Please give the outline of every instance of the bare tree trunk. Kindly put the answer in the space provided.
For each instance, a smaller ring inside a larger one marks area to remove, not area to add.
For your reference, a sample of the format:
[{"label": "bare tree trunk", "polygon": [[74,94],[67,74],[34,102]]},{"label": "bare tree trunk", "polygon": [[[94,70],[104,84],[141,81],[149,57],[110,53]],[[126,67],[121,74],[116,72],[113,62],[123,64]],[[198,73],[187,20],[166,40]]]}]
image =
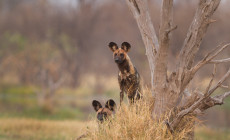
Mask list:
[{"label": "bare tree trunk", "polygon": [[169,40],[170,42],[169,35],[170,31],[173,29],[172,26],[173,6],[173,0],[163,0],[162,4],[161,13],[161,18],[159,34],[159,40],[160,44],[159,51],[157,52],[155,64],[154,79],[155,82],[153,88],[154,90],[155,104],[153,112],[156,116],[160,116],[160,115],[165,113],[166,111],[174,106],[174,103],[168,101],[172,101],[168,95],[168,85],[167,68],[168,60]]},{"label": "bare tree trunk", "polygon": [[142,39],[145,45],[147,58],[148,58],[149,65],[151,72],[151,85],[153,88],[154,84],[154,80],[153,75],[154,77],[155,60],[155,56],[159,48],[159,45],[157,37],[149,14],[147,4],[148,4],[146,0],[139,0],[137,4],[137,1],[135,0],[126,0],[128,5],[134,16],[136,20],[141,33]]},{"label": "bare tree trunk", "polygon": [[[212,94],[218,87],[227,87],[221,84],[230,76],[230,70],[223,76],[215,86],[211,88],[216,72],[216,65],[220,63],[225,63],[230,62],[230,58],[219,60],[212,60],[220,53],[227,48],[230,44],[220,45],[206,55],[203,60],[202,60],[193,66],[195,57],[200,47],[201,42],[205,35],[208,27],[214,20],[210,19],[218,7],[221,0],[200,0],[193,20],[187,33],[187,35],[180,53],[176,69],[169,76],[167,75],[168,69],[167,70],[168,58],[168,52],[170,44],[170,32],[177,28],[173,24],[173,0],[162,0],[161,15],[159,38],[157,38],[148,10],[148,4],[147,0],[126,0],[127,4],[136,20],[146,49],[146,53],[151,71],[151,77],[152,93],[155,99],[155,104],[153,110],[153,117],[158,118],[168,113],[177,107],[179,111],[170,121],[166,120],[166,123],[170,132],[173,133],[176,128],[184,117],[189,114],[195,117],[207,109],[216,105],[221,105],[226,97],[230,96],[230,91],[223,94],[211,97]],[[196,91],[191,91],[190,96],[186,96],[188,85],[198,71],[206,64],[214,64],[214,67],[210,82],[208,86],[204,92]],[[193,139],[193,135],[189,135],[189,139]]]}]

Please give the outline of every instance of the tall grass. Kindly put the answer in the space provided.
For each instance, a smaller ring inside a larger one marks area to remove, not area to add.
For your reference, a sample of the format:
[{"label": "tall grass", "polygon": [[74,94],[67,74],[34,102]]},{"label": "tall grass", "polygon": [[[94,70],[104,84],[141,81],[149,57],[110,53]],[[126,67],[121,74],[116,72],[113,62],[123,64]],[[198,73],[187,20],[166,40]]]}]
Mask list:
[{"label": "tall grass", "polygon": [[117,109],[116,113],[113,117],[101,124],[99,122],[96,126],[87,129],[87,138],[95,140],[108,140],[106,139],[115,140],[150,140],[155,139],[153,140],[172,139],[185,139],[189,131],[190,133],[193,129],[189,126],[191,126],[191,122],[186,122],[186,120],[184,120],[183,126],[180,126],[184,128],[182,129],[177,129],[180,130],[176,132],[172,135],[168,130],[166,124],[165,126],[165,121],[168,117],[167,115],[162,117],[157,121],[152,118],[151,112],[153,105],[153,99],[149,92],[145,90],[145,94],[143,99],[135,103],[135,105],[130,105],[122,104],[122,106]]}]

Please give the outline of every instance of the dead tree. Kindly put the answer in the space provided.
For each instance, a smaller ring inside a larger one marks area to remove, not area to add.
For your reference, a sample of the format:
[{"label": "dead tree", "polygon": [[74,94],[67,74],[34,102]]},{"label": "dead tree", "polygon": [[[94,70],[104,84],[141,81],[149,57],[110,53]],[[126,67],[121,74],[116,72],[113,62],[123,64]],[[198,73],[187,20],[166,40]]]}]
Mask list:
[{"label": "dead tree", "polygon": [[37,90],[36,91],[37,96],[39,105],[41,106],[43,110],[48,112],[52,112],[53,108],[53,99],[55,95],[57,90],[61,87],[65,80],[65,77],[61,76],[59,78],[57,81],[54,81],[53,77],[49,74],[48,70],[44,69],[42,69],[39,74],[38,76],[38,80],[40,83],[40,88]]},{"label": "dead tree", "polygon": [[[174,116],[172,120],[167,122],[167,126],[172,133],[184,117],[189,114],[199,115],[202,112],[214,106],[223,104],[223,100],[230,95],[230,91],[216,96],[211,96],[216,89],[223,86],[223,82],[230,76],[230,68],[228,71],[218,82],[218,83],[212,86],[216,71],[216,64],[230,62],[230,58],[219,60],[214,60],[217,55],[227,48],[230,44],[222,45],[218,46],[207,54],[201,61],[196,64],[193,62],[198,51],[201,46],[201,42],[205,35],[208,27],[212,23],[216,21],[212,19],[212,16],[218,7],[221,0],[199,0],[199,2],[195,15],[187,33],[187,35],[180,52],[176,69],[174,71],[167,75],[168,69],[167,65],[168,63],[168,56],[170,37],[170,33],[177,27],[173,23],[173,0],[162,0],[161,15],[159,34],[158,38],[153,25],[148,10],[148,0],[126,0],[128,6],[137,22],[145,47],[148,60],[151,72],[151,79],[152,93],[155,99],[155,104],[153,110],[153,116],[157,118],[167,113],[171,110],[178,108],[179,112]],[[189,96],[183,97],[189,84],[199,70],[206,64],[213,64],[214,66],[210,82],[206,90],[202,92],[198,91],[192,91]]]}]

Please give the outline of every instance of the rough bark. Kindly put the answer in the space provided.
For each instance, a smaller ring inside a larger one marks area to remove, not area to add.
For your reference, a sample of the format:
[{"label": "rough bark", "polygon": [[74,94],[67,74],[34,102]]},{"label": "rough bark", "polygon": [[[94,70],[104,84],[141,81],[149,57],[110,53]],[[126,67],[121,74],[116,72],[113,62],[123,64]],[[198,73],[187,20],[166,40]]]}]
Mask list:
[{"label": "rough bark", "polygon": [[168,86],[167,69],[168,60],[169,40],[170,42],[169,34],[172,29],[173,6],[173,0],[163,0],[162,4],[161,13],[161,18],[159,34],[159,40],[160,44],[159,49],[156,56],[155,55],[156,62],[155,60],[155,65],[154,74],[155,72],[154,79],[155,84],[154,82],[153,88],[154,90],[155,104],[153,112],[156,116],[159,116],[168,110],[166,109],[170,107],[168,106],[171,106],[171,102],[169,102],[168,89],[167,84]]}]

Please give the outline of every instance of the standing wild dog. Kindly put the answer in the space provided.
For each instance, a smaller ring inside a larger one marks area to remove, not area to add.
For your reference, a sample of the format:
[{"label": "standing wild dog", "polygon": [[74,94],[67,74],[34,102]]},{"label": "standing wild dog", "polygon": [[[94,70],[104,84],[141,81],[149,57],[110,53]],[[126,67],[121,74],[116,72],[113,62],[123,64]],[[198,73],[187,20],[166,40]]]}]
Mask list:
[{"label": "standing wild dog", "polygon": [[102,107],[101,103],[99,101],[93,100],[92,105],[97,113],[97,119],[101,122],[102,122],[109,117],[112,116],[113,113],[115,113],[116,103],[111,99],[107,101],[105,105],[105,107]]},{"label": "standing wild dog", "polygon": [[115,62],[118,66],[119,70],[118,76],[118,80],[120,88],[120,105],[123,100],[124,96],[124,91],[127,95],[130,103],[134,103],[134,101],[140,99],[141,87],[140,80],[140,76],[136,69],[132,63],[127,53],[130,50],[131,46],[128,42],[123,42],[121,46],[121,48],[118,48],[117,44],[113,42],[111,42],[109,43],[109,47],[113,52],[113,57]]}]

